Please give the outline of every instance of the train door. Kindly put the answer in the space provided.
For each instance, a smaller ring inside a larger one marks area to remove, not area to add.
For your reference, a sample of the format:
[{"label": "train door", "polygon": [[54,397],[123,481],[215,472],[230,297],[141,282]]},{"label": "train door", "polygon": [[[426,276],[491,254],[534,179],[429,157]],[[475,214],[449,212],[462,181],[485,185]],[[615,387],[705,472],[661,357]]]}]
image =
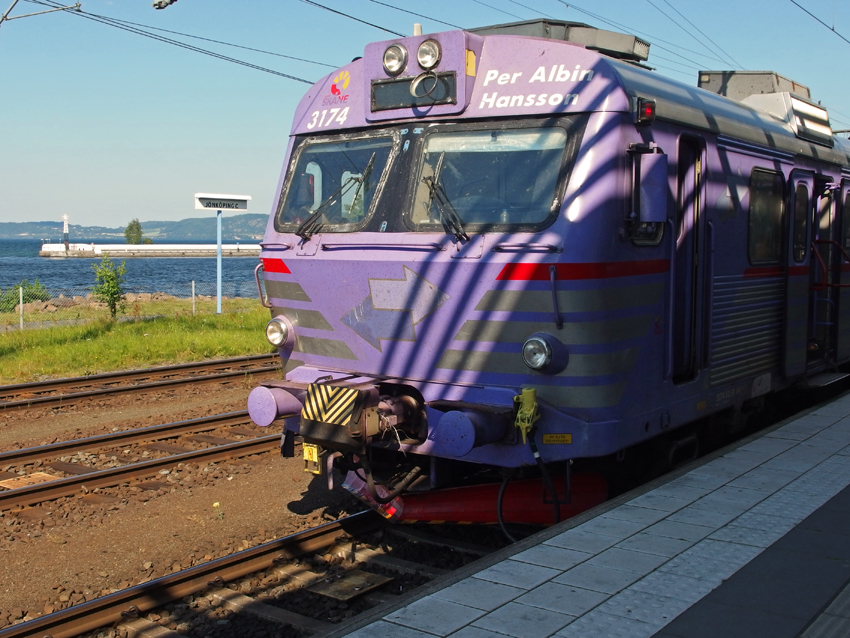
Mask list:
[{"label": "train door", "polygon": [[674,256],[674,279],[672,331],[673,345],[672,376],[674,383],[682,383],[695,379],[700,365],[699,357],[701,342],[700,335],[702,328],[702,251],[703,237],[702,200],[701,196],[704,144],[700,138],[683,137],[679,140],[678,157],[678,183]]},{"label": "train door", "polygon": [[784,353],[783,370],[786,378],[805,373],[807,362],[809,289],[810,285],[809,259],[814,259],[810,252],[811,195],[814,183],[813,174],[795,171],[791,176],[790,183],[791,202],[789,207],[791,223],[790,238],[786,258],[786,289]]},{"label": "train door", "polygon": [[844,179],[841,183],[840,191],[836,191],[838,196],[837,207],[840,211],[838,226],[841,230],[839,241],[842,246],[838,256],[840,263],[840,282],[842,286],[839,290],[837,339],[836,348],[836,358],[839,363],[850,359],[850,265],[848,257],[850,253],[850,180]]},{"label": "train door", "polygon": [[808,365],[810,369],[820,367],[824,362],[835,362],[838,313],[838,297],[841,263],[839,258],[840,246],[837,241],[836,222],[835,192],[830,179],[815,175],[811,209],[812,219],[811,226],[812,232],[808,340]]}]

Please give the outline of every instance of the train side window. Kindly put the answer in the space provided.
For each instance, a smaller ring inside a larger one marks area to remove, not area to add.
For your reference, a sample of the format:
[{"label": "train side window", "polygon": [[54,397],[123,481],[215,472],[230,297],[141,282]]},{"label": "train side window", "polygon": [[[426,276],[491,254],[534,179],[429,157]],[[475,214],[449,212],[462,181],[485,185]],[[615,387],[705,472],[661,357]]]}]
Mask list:
[{"label": "train side window", "polygon": [[808,189],[805,184],[799,184],[796,188],[795,193],[793,225],[793,256],[795,261],[799,263],[805,260],[807,248],[807,222],[809,206],[809,198]]},{"label": "train side window", "polygon": [[783,199],[784,180],[782,174],[756,169],[751,173],[749,193],[749,231],[748,248],[750,263],[757,264],[778,263],[781,255],[782,237]]},{"label": "train side window", "polygon": [[850,249],[850,191],[848,191],[845,196],[844,204],[842,213],[843,231],[843,244],[845,249]]}]

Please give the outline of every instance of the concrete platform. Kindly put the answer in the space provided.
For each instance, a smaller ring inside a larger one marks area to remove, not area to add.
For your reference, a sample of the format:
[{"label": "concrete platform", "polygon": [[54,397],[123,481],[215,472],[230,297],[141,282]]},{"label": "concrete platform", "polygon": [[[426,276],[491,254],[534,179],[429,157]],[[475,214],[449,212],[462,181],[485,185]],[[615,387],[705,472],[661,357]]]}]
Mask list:
[{"label": "concrete platform", "polygon": [[593,638],[597,637],[660,638],[824,638],[850,635],[850,394],[698,461],[684,469],[525,540],[423,590],[418,599],[398,609],[384,609],[381,616],[334,633],[359,638],[501,637],[532,638]]}]

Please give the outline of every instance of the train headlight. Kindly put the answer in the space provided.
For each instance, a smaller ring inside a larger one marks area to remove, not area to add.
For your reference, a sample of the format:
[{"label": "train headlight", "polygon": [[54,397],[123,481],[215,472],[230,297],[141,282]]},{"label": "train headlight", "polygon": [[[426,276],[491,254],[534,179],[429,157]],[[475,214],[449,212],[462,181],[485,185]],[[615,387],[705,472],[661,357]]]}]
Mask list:
[{"label": "train headlight", "polygon": [[523,360],[528,367],[537,370],[541,370],[551,363],[552,357],[552,350],[548,343],[540,337],[534,336],[525,342],[522,349],[522,354]]},{"label": "train headlight", "polygon": [[545,333],[535,333],[528,338],[523,345],[521,354],[524,362],[531,369],[547,374],[558,374],[566,368],[569,360],[569,354],[566,346],[553,336]]},{"label": "train headlight", "polygon": [[437,41],[428,39],[421,43],[417,51],[417,60],[420,67],[424,70],[430,70],[437,66],[441,57],[441,47]]},{"label": "train headlight", "polygon": [[397,44],[393,44],[385,50],[383,58],[383,66],[388,75],[394,76],[399,75],[406,68],[408,55],[406,49],[401,45]]},{"label": "train headlight", "polygon": [[280,317],[275,317],[266,325],[266,337],[271,344],[276,347],[281,347],[287,342],[290,336],[291,332],[290,326]]}]

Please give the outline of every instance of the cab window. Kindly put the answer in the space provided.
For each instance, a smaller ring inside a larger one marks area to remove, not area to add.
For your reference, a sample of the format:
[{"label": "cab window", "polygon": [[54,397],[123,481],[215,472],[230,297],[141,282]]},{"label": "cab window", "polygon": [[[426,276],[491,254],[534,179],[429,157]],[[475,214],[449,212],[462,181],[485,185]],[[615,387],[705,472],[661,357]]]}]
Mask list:
[{"label": "cab window", "polygon": [[567,131],[559,127],[513,129],[447,131],[431,133],[424,141],[415,180],[414,200],[409,222],[416,230],[433,231],[442,228],[461,227],[465,230],[480,232],[495,228],[501,229],[534,228],[548,222],[556,210],[558,202],[558,189],[568,137]]},{"label": "cab window", "polygon": [[303,144],[296,150],[296,157],[287,179],[275,226],[278,231],[292,232],[306,223],[310,224],[314,232],[348,232],[362,226],[368,218],[374,202],[378,196],[383,174],[387,168],[394,141],[392,137],[374,137],[370,138],[310,141]]}]

